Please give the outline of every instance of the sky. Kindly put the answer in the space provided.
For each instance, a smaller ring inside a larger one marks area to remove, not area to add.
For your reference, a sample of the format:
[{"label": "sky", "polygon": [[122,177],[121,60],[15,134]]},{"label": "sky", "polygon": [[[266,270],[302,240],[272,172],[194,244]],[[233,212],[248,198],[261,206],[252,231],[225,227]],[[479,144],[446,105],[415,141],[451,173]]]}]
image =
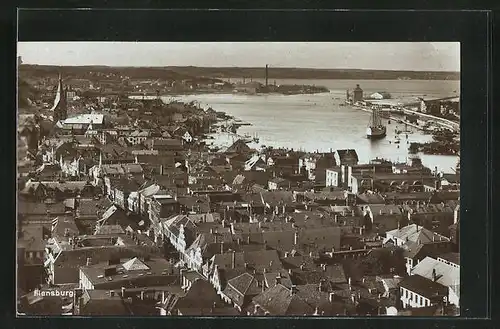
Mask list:
[{"label": "sky", "polygon": [[374,43],[360,42],[196,42],[18,42],[18,54],[26,64],[73,66],[98,65],[113,66],[188,66],[213,67],[261,67],[267,64],[274,67],[325,68],[332,69],[366,69],[432,71],[460,71],[460,42],[378,42]]}]

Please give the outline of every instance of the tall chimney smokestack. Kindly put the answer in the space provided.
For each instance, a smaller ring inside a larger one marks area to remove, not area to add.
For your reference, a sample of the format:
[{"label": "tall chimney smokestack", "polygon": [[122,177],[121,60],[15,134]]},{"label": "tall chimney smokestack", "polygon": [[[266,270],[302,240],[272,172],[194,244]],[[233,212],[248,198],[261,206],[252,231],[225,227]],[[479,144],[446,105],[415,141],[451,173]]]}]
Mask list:
[{"label": "tall chimney smokestack", "polygon": [[265,72],[265,86],[268,87],[268,66],[266,63]]}]

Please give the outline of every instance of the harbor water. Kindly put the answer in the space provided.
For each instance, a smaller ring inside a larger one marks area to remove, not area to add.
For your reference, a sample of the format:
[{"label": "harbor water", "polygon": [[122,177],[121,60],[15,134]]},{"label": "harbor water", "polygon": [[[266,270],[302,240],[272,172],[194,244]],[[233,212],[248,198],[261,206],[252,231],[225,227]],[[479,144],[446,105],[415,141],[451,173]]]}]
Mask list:
[{"label": "harbor water", "polygon": [[[374,141],[366,138],[366,130],[371,114],[344,104],[346,89],[358,83],[362,86],[367,85],[366,92],[388,91],[396,98],[400,99],[417,96],[434,97],[446,97],[458,90],[458,81],[415,81],[411,80],[391,81],[371,81],[327,80],[320,84],[321,80],[317,84],[332,88],[330,93],[307,95],[280,95],[208,94],[186,95],[175,97],[165,97],[164,102],[174,99],[187,102],[196,101],[203,108],[210,106],[215,110],[224,112],[252,125],[239,128],[238,135],[259,136],[259,143],[248,143],[252,147],[258,149],[263,146],[291,148],[297,150],[326,152],[339,149],[356,149],[361,164],[377,157],[404,163],[409,158],[408,147],[410,142],[426,142],[432,140],[432,136],[424,134],[419,130],[395,122],[387,123],[387,137]],[[458,156],[429,155],[419,154],[424,164],[432,169],[436,167],[441,171],[448,173],[457,165]],[[214,144],[223,147],[233,142],[234,138],[217,133],[213,140]],[[397,135],[395,131],[406,129],[410,132]],[[297,80],[295,84],[302,84],[308,81]],[[432,89],[429,84],[434,84]]]}]

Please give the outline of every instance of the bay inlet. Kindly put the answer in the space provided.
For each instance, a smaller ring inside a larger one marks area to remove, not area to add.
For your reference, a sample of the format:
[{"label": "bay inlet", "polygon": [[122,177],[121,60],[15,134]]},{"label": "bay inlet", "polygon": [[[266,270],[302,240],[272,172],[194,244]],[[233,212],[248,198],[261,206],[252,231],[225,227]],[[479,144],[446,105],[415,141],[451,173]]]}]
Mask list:
[{"label": "bay inlet", "polygon": [[[215,110],[224,112],[252,125],[240,127],[238,133],[259,137],[259,143],[250,143],[249,146],[258,149],[263,145],[268,146],[298,149],[312,152],[316,151],[323,152],[340,149],[356,149],[361,163],[367,163],[376,157],[402,162],[409,158],[408,147],[410,142],[429,142],[433,136],[423,134],[420,130],[409,127],[410,133],[400,135],[401,140],[397,143],[396,129],[404,130],[404,125],[393,122],[387,125],[387,137],[377,141],[366,139],[365,132],[371,114],[348,106],[344,106],[345,92],[339,86],[351,87],[355,81],[328,80],[322,83],[333,90],[329,93],[306,95],[280,95],[274,94],[256,95],[234,94],[208,94],[186,95],[162,98],[166,102],[176,100],[189,102],[195,101],[203,108],[210,106]],[[457,89],[458,81],[422,81],[418,82],[411,81],[380,81],[378,90],[397,90],[395,97],[400,98],[433,95],[430,97],[447,97]],[[427,167],[450,173],[457,163],[458,156],[447,156],[418,154]],[[224,148],[235,140],[219,134],[213,138],[213,143]],[[376,91],[377,85],[374,81],[360,81],[362,87],[364,82],[371,87],[367,92]],[[432,91],[428,84],[433,85]],[[297,84],[304,82],[300,80]]]}]

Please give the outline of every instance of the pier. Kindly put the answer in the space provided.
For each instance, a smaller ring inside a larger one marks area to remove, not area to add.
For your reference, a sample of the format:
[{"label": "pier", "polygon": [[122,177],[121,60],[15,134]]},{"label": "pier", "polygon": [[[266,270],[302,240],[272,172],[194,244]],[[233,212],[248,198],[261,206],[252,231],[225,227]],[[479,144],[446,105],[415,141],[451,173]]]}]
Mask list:
[{"label": "pier", "polygon": [[[437,117],[406,109],[402,109],[402,113],[407,114],[412,114],[422,116],[434,120],[434,123],[441,126],[451,130],[455,132],[460,132],[459,124],[449,120]],[[429,128],[411,123],[401,118],[390,115],[384,118],[388,119],[396,121],[394,122],[402,123],[420,130],[425,131],[430,131],[434,130]],[[356,105],[353,105],[354,108],[360,110],[371,113],[372,111],[371,109]],[[381,112],[391,112],[391,110],[381,110]]]}]

